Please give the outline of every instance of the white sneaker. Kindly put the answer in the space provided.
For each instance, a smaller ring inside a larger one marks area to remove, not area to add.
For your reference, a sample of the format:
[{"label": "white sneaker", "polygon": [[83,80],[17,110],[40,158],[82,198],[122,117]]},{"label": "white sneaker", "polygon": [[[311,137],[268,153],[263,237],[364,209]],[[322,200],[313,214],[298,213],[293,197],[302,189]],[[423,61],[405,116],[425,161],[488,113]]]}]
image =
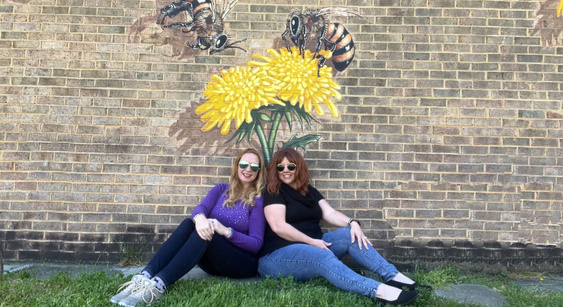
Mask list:
[{"label": "white sneaker", "polygon": [[111,296],[110,302],[117,304],[123,299],[130,295],[134,289],[141,285],[142,281],[147,278],[141,275],[136,275],[132,277],[131,281],[125,283],[121,285],[117,292],[119,292],[117,294],[112,297]]},{"label": "white sneaker", "polygon": [[164,291],[160,291],[156,286],[156,280],[150,280],[145,278],[139,286],[133,289],[131,294],[120,301],[118,305],[129,307],[133,307],[139,304],[146,303],[144,304],[150,305],[152,302],[157,301],[164,295]]}]

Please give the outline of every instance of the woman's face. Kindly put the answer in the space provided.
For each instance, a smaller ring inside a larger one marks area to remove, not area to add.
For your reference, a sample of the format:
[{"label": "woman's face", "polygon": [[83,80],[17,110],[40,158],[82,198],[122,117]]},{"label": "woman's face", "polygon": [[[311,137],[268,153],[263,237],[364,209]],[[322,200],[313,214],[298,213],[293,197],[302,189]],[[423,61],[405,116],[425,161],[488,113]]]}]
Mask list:
[{"label": "woman's face", "polygon": [[[281,162],[276,165],[278,173],[278,178],[284,183],[294,188],[295,189],[296,188],[295,175],[296,171],[296,167],[295,163],[291,163],[288,159],[284,157],[284,158]],[[292,170],[288,169],[290,168],[294,169]],[[282,168],[283,165],[283,170]]]},{"label": "woman's face", "polygon": [[260,161],[257,155],[250,153],[245,153],[241,158],[239,162],[237,167],[238,171],[238,177],[241,182],[245,188],[249,186],[257,177],[261,169],[255,169],[260,166]]}]

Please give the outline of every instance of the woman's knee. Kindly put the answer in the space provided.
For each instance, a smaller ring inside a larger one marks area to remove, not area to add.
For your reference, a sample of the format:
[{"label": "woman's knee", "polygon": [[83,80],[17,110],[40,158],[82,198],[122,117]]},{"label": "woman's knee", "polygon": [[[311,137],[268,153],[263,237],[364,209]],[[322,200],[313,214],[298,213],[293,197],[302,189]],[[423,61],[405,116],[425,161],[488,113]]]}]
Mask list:
[{"label": "woman's knee", "polygon": [[184,228],[191,229],[195,229],[195,223],[189,218],[185,218],[179,226],[178,228]]},{"label": "woman's knee", "polygon": [[266,255],[265,257],[260,258],[258,262],[258,266],[257,270],[261,277],[265,278],[268,277],[272,278],[276,278],[278,274],[280,269],[280,264],[279,266],[278,261],[274,261],[273,259],[269,259]]},{"label": "woman's knee", "polygon": [[189,218],[187,218],[183,220],[174,231],[174,233],[189,236],[194,230],[195,232],[195,225],[191,219]]},{"label": "woman's knee", "polygon": [[324,234],[323,236],[323,240],[330,242],[345,241],[350,241],[350,228],[346,227],[338,229],[337,229]]}]

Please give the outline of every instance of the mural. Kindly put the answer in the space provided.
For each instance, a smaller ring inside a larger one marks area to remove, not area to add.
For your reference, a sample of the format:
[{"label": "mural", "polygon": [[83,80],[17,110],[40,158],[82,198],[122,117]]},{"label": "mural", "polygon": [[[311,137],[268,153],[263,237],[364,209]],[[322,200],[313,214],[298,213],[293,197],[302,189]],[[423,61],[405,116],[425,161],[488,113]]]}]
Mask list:
[{"label": "mural", "polygon": [[[162,31],[155,30],[156,23],[158,15],[159,8],[165,7],[170,0],[156,0],[155,3],[156,8],[155,14],[142,16],[136,19],[130,27],[128,35],[128,43],[138,43],[151,44],[157,46],[170,46],[171,52],[167,55],[171,57],[176,57],[179,59],[192,58],[201,51],[199,50],[195,50],[186,45],[186,41],[195,39],[195,33],[191,32],[187,33],[182,32],[180,29],[165,29]],[[187,13],[185,12],[181,12],[174,18],[177,20],[185,20]]]},{"label": "mural", "polygon": [[[294,45],[298,47],[301,54],[306,47],[306,43],[309,39],[316,42],[315,53],[319,52],[322,43],[324,43],[324,48],[332,52],[332,59],[334,66],[337,71],[343,71],[351,62],[355,53],[354,43],[351,35],[348,31],[342,24],[329,22],[327,15],[334,14],[344,16],[360,16],[355,11],[345,8],[322,8],[324,9],[300,12],[293,12],[286,21],[286,31],[282,34],[282,38],[289,51],[289,43],[286,36],[289,36]],[[322,56],[318,64],[323,67],[327,59]]]},{"label": "mural", "polygon": [[[195,114],[194,110],[196,106],[205,103],[205,99],[200,97],[199,101],[190,101],[188,106],[184,111],[180,113],[177,121],[170,126],[168,133],[169,137],[174,137],[181,143],[176,150],[176,154],[182,154],[187,152],[193,148],[197,148],[199,154],[208,155],[206,156],[222,155],[229,152],[232,149],[236,148],[236,143],[231,146],[226,146],[225,141],[225,136],[220,133],[220,130],[214,129],[205,133],[201,133],[201,130],[205,123],[201,121],[199,116]],[[259,148],[260,144],[255,142],[250,145],[255,148]]]},{"label": "mural", "polygon": [[[325,107],[334,118],[339,118],[339,113],[332,99],[341,100],[340,87],[333,79],[333,67],[338,71],[344,71],[353,60],[355,50],[352,36],[342,24],[329,22],[327,15],[336,14],[344,16],[360,16],[353,11],[342,8],[326,8],[312,11],[294,12],[288,17],[285,31],[281,34],[286,48],[269,49],[267,56],[255,54],[245,67],[232,67],[227,70],[222,70],[219,75],[213,75],[203,92],[206,101],[196,108],[195,112],[204,124],[200,131],[207,132],[217,127],[222,135],[229,135],[234,122],[234,133],[225,143],[233,141],[237,144],[246,141],[253,146],[261,148],[266,162],[269,162],[275,151],[287,147],[305,149],[308,143],[317,142],[321,135],[309,134],[299,136],[295,134],[277,144],[278,132],[283,124],[292,132],[298,122],[302,130],[305,126],[317,121],[312,115],[313,110],[319,116],[325,116]],[[182,117],[174,126],[170,135],[177,134],[179,139],[187,139],[181,147],[186,148],[189,136],[187,125],[180,124]],[[291,46],[287,38],[288,37],[295,46]]]},{"label": "mural", "polygon": [[[276,136],[281,120],[285,118],[291,131],[294,118],[301,122],[311,123],[312,118],[310,114],[314,109],[319,116],[325,116],[322,104],[326,106],[335,118],[340,114],[330,98],[342,99],[339,91],[340,87],[332,78],[331,67],[319,67],[319,57],[306,49],[301,55],[294,46],[290,51],[282,48],[278,51],[271,49],[267,50],[270,56],[253,55],[258,60],[248,62],[246,67],[238,67],[221,71],[221,76],[214,75],[204,91],[207,102],[198,107],[195,111],[206,123],[201,131],[208,131],[216,126],[221,128],[221,134],[228,134],[234,119],[236,131],[229,141],[236,139],[237,144],[246,139],[250,142],[253,132],[257,136],[265,159],[268,163],[274,152]],[[304,148],[308,143],[318,141],[321,137],[317,135],[307,135],[300,137],[294,135],[291,139],[281,145],[280,149],[288,147],[297,148]],[[270,124],[268,137],[265,132],[265,124]]]},{"label": "mural", "polygon": [[[230,48],[243,49],[234,45],[245,40],[228,43],[229,37],[224,31],[226,17],[239,0],[220,1],[216,0],[182,0],[171,3],[167,0],[155,0],[156,14],[138,17],[131,26],[128,36],[128,43],[146,43],[158,46],[171,46],[171,52],[169,56],[181,59],[194,57],[203,50],[208,50],[211,54]],[[155,31],[154,25],[160,26],[163,31]]]},{"label": "mural", "polygon": [[[224,26],[227,15],[239,0],[230,0],[226,3],[216,4],[217,0],[181,0],[171,3],[167,0],[155,0],[156,14],[139,17],[131,26],[129,36],[129,42],[151,43],[160,46],[169,44],[172,48],[171,56],[181,59],[194,57],[201,50],[208,50],[214,53],[229,48],[245,49],[233,46],[245,40],[241,40],[228,44],[228,35],[224,33]],[[314,42],[310,49],[319,51],[316,46],[322,41],[329,44],[327,36],[333,31],[326,25],[332,25],[326,16],[330,14],[345,16],[359,16],[356,12],[343,8],[324,8],[319,10],[297,11],[289,15],[283,41],[288,47],[287,35],[297,47],[303,48],[303,43]],[[563,26],[563,0],[545,0],[536,12],[536,19],[529,35],[540,35],[542,46],[553,46],[560,43]],[[160,25],[163,31],[159,32],[145,30],[154,25]],[[347,31],[341,24],[333,23],[334,31]],[[340,61],[338,52],[339,48],[335,47],[333,61]],[[347,50],[342,58],[352,60],[353,56]],[[18,3],[26,3],[30,0],[9,0]],[[354,45],[352,40],[349,47],[353,50]],[[322,29],[326,29],[324,40]],[[314,37],[318,39],[309,39]]]},{"label": "mural", "polygon": [[533,35],[539,34],[541,38],[541,44],[547,47],[556,45],[560,43],[562,30],[563,30],[563,18],[560,18],[563,12],[563,0],[548,0],[540,5],[540,7],[536,13],[537,18],[534,24],[533,29],[530,34]]},{"label": "mural", "polygon": [[[186,28],[181,32],[186,33],[194,32],[196,36],[195,44],[185,43],[192,49],[210,50],[210,54],[216,53],[229,48],[235,48],[245,51],[247,51],[234,45],[247,40],[245,39],[236,41],[230,44],[227,43],[229,39],[228,35],[224,33],[224,23],[228,14],[239,0],[231,0],[226,3],[219,4],[214,0],[179,0],[163,7],[155,22],[163,28]],[[175,22],[170,24],[166,24],[166,19],[175,17],[182,12],[187,12],[191,20],[180,22]]]}]

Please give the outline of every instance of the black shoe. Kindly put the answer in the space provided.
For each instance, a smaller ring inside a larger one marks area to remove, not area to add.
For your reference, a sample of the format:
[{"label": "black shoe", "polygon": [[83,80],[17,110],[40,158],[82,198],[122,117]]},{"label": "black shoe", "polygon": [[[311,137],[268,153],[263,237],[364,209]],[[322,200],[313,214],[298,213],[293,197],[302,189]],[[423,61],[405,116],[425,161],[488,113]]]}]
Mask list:
[{"label": "black shoe", "polygon": [[414,291],[406,291],[402,290],[398,298],[392,301],[384,300],[386,299],[376,298],[375,300],[384,304],[399,305],[407,305],[414,301],[418,296],[418,292]]},{"label": "black shoe", "polygon": [[421,285],[416,283],[416,282],[412,284],[408,284],[396,281],[391,280],[384,283],[387,284],[387,285],[401,289],[403,289],[403,287],[407,287],[410,290],[421,290],[432,291],[432,287],[427,285]]}]

